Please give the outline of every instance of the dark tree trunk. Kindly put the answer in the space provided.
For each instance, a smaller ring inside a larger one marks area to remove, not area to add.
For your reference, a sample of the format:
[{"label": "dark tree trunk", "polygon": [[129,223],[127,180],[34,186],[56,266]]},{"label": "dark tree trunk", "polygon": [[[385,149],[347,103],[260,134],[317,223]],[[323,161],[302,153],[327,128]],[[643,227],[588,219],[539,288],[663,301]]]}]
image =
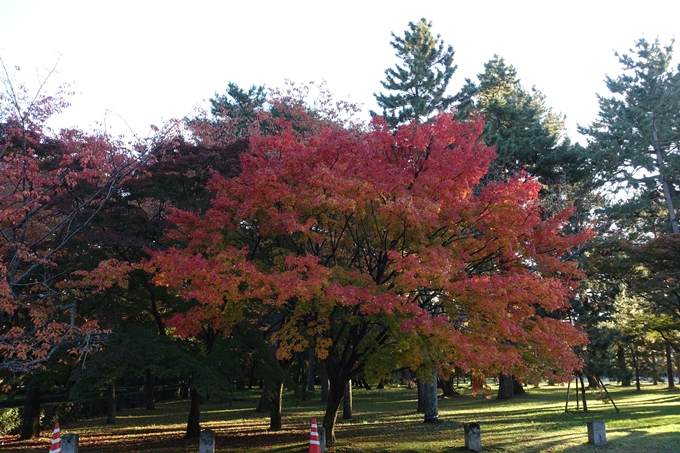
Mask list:
[{"label": "dark tree trunk", "polygon": [[621,384],[623,387],[627,387],[631,385],[631,375],[627,367],[626,363],[624,347],[620,345],[617,351],[617,358],[621,380]]},{"label": "dark tree trunk", "polygon": [[417,386],[417,406],[416,413],[424,413],[425,411],[425,407],[424,384],[418,381]]},{"label": "dark tree trunk", "polygon": [[526,392],[522,384],[517,380],[516,380],[513,375],[513,395],[522,395],[526,393]]},{"label": "dark tree trunk", "polygon": [[329,402],[329,378],[328,374],[327,365],[322,360],[321,365],[321,402]]},{"label": "dark tree trunk", "polygon": [[424,423],[432,423],[438,421],[438,400],[437,377],[436,372],[433,368],[432,373],[432,382],[423,382]]},{"label": "dark tree trunk", "polygon": [[188,382],[184,381],[181,382],[180,394],[180,398],[183,399],[187,399],[189,396],[189,386]]},{"label": "dark tree trunk", "polygon": [[28,387],[26,391],[26,397],[25,401],[21,427],[20,440],[35,438],[40,437],[40,413],[41,397],[39,388]]},{"label": "dark tree trunk", "polygon": [[282,426],[282,402],[283,386],[283,382],[275,382],[272,384],[273,392],[269,401],[270,421],[270,430],[275,431],[281,430]]},{"label": "dark tree trunk", "polygon": [[665,346],[666,358],[666,368],[668,379],[668,386],[670,390],[675,388],[673,369],[673,365],[671,347],[670,343],[666,342]]},{"label": "dark tree trunk", "polygon": [[268,411],[271,404],[270,398],[268,396],[266,392],[265,393],[264,391],[259,400],[258,405],[255,410],[257,411],[255,412],[263,413]]},{"label": "dark tree trunk", "polygon": [[315,387],[315,358],[314,347],[310,346],[308,354],[308,366],[307,389],[310,391],[314,391]]},{"label": "dark tree trunk", "polygon": [[146,406],[146,410],[155,410],[155,377],[150,370],[146,370],[145,377],[145,384]]},{"label": "dark tree trunk", "polygon": [[586,377],[588,381],[588,387],[592,389],[600,388],[599,387],[599,382],[598,384],[597,379],[594,375],[590,374],[587,374]]},{"label": "dark tree trunk", "polygon": [[514,399],[513,384],[513,379],[512,375],[500,374],[499,379],[499,386],[497,398],[502,400],[507,399]]},{"label": "dark tree trunk", "polygon": [[336,441],[335,432],[334,430],[339,407],[344,397],[344,389],[349,381],[349,377],[342,379],[342,377],[338,380],[331,380],[329,387],[327,404],[322,426],[325,428],[327,443],[331,444]]},{"label": "dark tree trunk", "polygon": [[377,386],[377,389],[384,389],[384,384],[383,380],[380,380]]},{"label": "dark tree trunk", "polygon": [[580,380],[582,396],[583,407],[583,411],[586,412],[588,411],[586,399],[586,390],[583,379],[582,375],[576,379]]},{"label": "dark tree trunk", "polygon": [[631,346],[631,354],[635,371],[635,375],[636,389],[638,392],[641,391],[640,377],[640,373],[637,354],[636,348],[635,346]]},{"label": "dark tree trunk", "polygon": [[190,392],[191,398],[190,403],[190,407],[187,425],[186,433],[185,437],[193,439],[200,437],[200,410],[201,398],[198,392],[194,388],[190,388]]},{"label": "dark tree trunk", "polygon": [[343,398],[343,419],[347,420],[352,418],[352,410],[353,406],[352,395],[352,381],[350,380],[345,387]]},{"label": "dark tree trunk", "polygon": [[456,391],[453,386],[452,381],[448,381],[443,379],[438,379],[439,385],[442,389],[443,391],[443,395],[446,397],[453,397],[459,395],[459,392]]},{"label": "dark tree trunk", "polygon": [[115,383],[113,383],[108,385],[108,411],[106,424],[116,424],[116,402]]}]

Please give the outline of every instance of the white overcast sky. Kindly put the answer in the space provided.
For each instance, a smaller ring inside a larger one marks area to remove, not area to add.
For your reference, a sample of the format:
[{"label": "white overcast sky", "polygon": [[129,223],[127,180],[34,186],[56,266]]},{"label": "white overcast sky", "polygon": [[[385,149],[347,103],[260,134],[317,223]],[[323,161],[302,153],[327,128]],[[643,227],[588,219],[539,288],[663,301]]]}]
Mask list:
[{"label": "white overcast sky", "polygon": [[483,64],[497,54],[516,67],[523,86],[534,86],[546,94],[548,106],[566,115],[569,132],[577,140],[576,124],[587,125],[596,118],[598,109],[596,93],[608,94],[603,82],[605,75],[615,76],[621,72],[613,50],[627,52],[638,38],[659,39],[668,44],[680,28],[680,0],[613,1],[429,0],[260,1],[30,0],[0,0],[0,55],[9,67],[21,66],[20,77],[30,85],[35,79],[35,69],[50,67],[62,55],[54,82],[74,82],[75,96],[71,98],[72,107],[59,123],[89,129],[105,119],[121,133],[127,132],[121,123],[116,125],[116,116],[122,116],[136,134],[147,135],[151,124],[161,125],[166,119],[188,115],[196,105],[203,104],[217,92],[223,92],[230,80],[245,88],[252,85],[283,86],[285,78],[297,82],[326,80],[331,91],[365,106],[366,110],[376,108],[373,93],[380,91],[385,69],[398,62],[390,45],[391,32],[401,35],[409,23],[424,17],[433,22],[433,30],[455,49],[454,63],[459,66],[448,88],[451,95],[459,90],[465,78],[474,78],[483,71]]}]

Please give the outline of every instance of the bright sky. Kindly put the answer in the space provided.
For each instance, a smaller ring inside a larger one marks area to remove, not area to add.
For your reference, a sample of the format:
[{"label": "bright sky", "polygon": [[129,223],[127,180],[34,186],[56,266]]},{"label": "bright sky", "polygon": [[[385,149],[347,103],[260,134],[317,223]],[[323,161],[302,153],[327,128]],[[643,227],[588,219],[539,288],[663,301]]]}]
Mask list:
[{"label": "bright sky", "polygon": [[598,111],[596,93],[608,94],[603,82],[605,75],[616,76],[621,72],[613,51],[627,52],[639,37],[657,38],[666,45],[680,28],[680,2],[675,0],[613,1],[438,0],[286,1],[69,0],[0,0],[0,55],[8,67],[21,66],[20,78],[32,85],[37,69],[43,72],[61,56],[53,86],[60,82],[75,82],[71,107],[60,123],[88,129],[105,120],[115,133],[129,133],[117,117],[122,116],[136,134],[147,135],[151,124],[161,125],[166,119],[188,115],[196,105],[202,105],[217,92],[223,93],[230,80],[245,88],[255,84],[281,88],[286,78],[296,82],[327,81],[330,91],[376,110],[373,92],[380,92],[385,69],[398,62],[390,43],[392,31],[401,36],[409,21],[417,22],[422,16],[433,22],[433,30],[457,51],[453,62],[459,66],[448,88],[451,95],[459,90],[465,78],[474,78],[483,71],[483,65],[497,53],[516,68],[525,88],[535,86],[547,96],[548,106],[566,115],[569,132],[577,140],[576,123],[587,125],[595,119]]}]

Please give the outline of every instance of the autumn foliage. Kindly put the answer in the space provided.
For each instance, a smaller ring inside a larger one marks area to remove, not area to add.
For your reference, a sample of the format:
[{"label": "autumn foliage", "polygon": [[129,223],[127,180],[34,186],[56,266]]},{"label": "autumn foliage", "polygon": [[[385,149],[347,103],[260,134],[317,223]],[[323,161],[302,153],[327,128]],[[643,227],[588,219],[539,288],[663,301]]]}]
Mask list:
[{"label": "autumn foliage", "polygon": [[8,69],[3,65],[4,74],[0,74],[5,91],[0,94],[0,179],[0,352],[3,358],[0,369],[20,374],[39,368],[60,348],[67,347],[81,355],[95,346],[101,333],[95,321],[82,318],[78,312],[78,305],[82,302],[69,282],[74,272],[82,269],[84,250],[73,241],[90,223],[107,203],[117,197],[121,182],[131,175],[139,161],[125,146],[104,133],[85,133],[77,129],[65,129],[54,133],[44,124],[50,116],[61,111],[67,104],[61,95],[49,96],[40,91],[33,95],[22,85],[14,85]]},{"label": "autumn foliage", "polygon": [[242,173],[233,179],[216,176],[209,183],[215,195],[211,208],[203,213],[177,211],[172,218],[177,227],[169,236],[182,245],[155,253],[147,268],[156,274],[153,281],[196,303],[188,312],[175,315],[169,322],[178,334],[191,337],[207,326],[228,336],[235,324],[276,312],[281,321],[271,337],[281,360],[314,344],[317,356],[328,363],[332,383],[343,388],[348,379],[365,369],[380,350],[396,364],[412,367],[458,366],[477,375],[501,372],[527,378],[568,376],[580,365],[571,348],[585,340],[576,328],[555,314],[566,309],[576,279],[581,276],[574,263],[563,259],[573,247],[590,237],[587,233],[572,237],[561,232],[570,212],[544,219],[538,201],[539,183],[525,176],[479,188],[478,184],[494,157],[494,151],[477,140],[482,129],[482,121],[460,122],[445,112],[430,123],[405,126],[393,133],[380,118],[374,120],[367,131],[329,127],[303,138],[288,124],[275,134],[252,134],[248,151],[241,154]]}]

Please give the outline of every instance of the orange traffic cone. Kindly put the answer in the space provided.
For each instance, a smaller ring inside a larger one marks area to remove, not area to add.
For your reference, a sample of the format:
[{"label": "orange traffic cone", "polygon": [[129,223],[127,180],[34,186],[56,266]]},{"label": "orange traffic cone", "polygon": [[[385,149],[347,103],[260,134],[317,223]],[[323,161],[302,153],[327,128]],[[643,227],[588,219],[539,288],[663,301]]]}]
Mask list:
[{"label": "orange traffic cone", "polygon": [[318,430],[317,425],[316,418],[312,418],[311,427],[310,444],[309,448],[308,453],[321,453],[319,438]]},{"label": "orange traffic cone", "polygon": [[61,453],[61,449],[60,430],[59,423],[56,423],[54,429],[53,435],[49,451],[51,453]]}]

